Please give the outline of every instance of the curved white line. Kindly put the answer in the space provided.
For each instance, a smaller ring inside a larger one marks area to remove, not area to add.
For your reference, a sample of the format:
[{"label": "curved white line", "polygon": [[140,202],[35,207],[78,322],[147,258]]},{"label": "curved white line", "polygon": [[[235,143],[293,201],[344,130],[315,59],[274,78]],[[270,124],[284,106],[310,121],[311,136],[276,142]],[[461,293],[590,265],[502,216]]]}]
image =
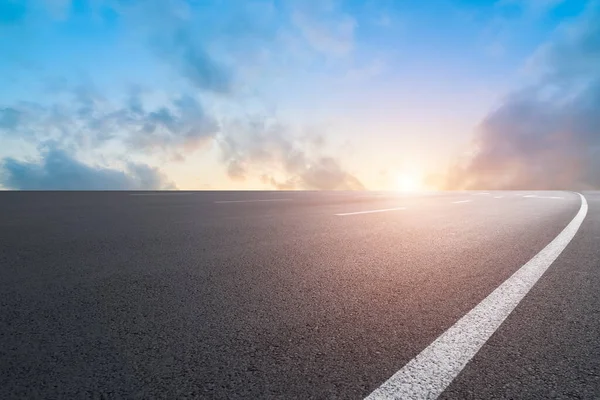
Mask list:
[{"label": "curved white line", "polygon": [[581,206],[579,212],[560,234],[542,250],[504,282],[474,308],[366,398],[367,400],[402,399],[436,399],[448,386],[487,341],[572,240],[587,215],[588,205],[584,196],[580,194]]}]

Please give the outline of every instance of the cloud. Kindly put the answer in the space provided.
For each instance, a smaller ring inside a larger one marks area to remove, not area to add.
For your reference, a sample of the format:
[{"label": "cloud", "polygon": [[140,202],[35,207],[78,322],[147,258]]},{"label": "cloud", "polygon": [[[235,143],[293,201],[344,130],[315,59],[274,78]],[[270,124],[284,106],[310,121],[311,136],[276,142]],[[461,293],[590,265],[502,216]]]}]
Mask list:
[{"label": "cloud", "polygon": [[233,83],[233,76],[231,70],[211,57],[201,42],[195,39],[193,33],[189,30],[185,28],[178,28],[162,46],[162,53],[170,57],[181,72],[191,83],[199,89],[220,94],[227,94],[232,91]]},{"label": "cloud", "polygon": [[[360,182],[343,168],[338,160],[316,150],[281,124],[277,128],[249,118],[238,129],[222,130],[222,122],[240,114],[263,107],[262,100],[271,88],[272,77],[295,78],[322,53],[337,56],[346,55],[353,50],[356,21],[340,8],[337,0],[304,0],[286,1],[252,0],[234,7],[220,0],[195,2],[184,0],[109,0],[91,2],[84,13],[77,13],[77,18],[101,21],[106,10],[115,16],[111,29],[118,28],[119,40],[136,55],[154,55],[175,73],[173,84],[148,93],[139,88],[127,93],[114,93],[114,85],[105,92],[89,84],[71,88],[71,77],[47,86],[53,90],[26,102],[16,101],[0,104],[0,137],[18,146],[25,143],[31,148],[48,141],[93,158],[106,157],[110,160],[139,156],[161,162],[189,161],[192,152],[210,143],[216,143],[223,152],[224,167],[232,180],[240,180],[265,175],[272,186],[303,188],[362,188]],[[44,6],[35,6],[34,18],[27,18],[26,23],[47,23],[43,18],[74,18],[76,11],[69,0],[43,0]],[[7,157],[4,162],[8,167],[27,165],[33,179],[46,164],[30,164]],[[366,78],[379,72],[381,65],[374,64],[353,72],[356,78]],[[289,36],[301,51],[299,56],[289,47]],[[78,49],[70,47],[65,55],[76,58]],[[91,79],[106,74],[93,70],[88,71]],[[137,175],[132,165],[124,173]],[[2,155],[15,156],[8,148]],[[163,72],[160,68],[149,73]]]},{"label": "cloud", "polygon": [[[115,11],[121,16],[129,31],[134,33],[136,38],[142,37],[158,57],[196,89],[208,93],[223,95],[231,95],[234,89],[236,66],[230,54],[226,51],[227,45],[239,36],[253,36],[251,16],[243,12],[248,6],[231,7],[228,2],[189,2],[185,0],[133,0],[119,3]],[[238,35],[229,34],[232,30],[237,30]],[[230,18],[236,19],[229,23]]]},{"label": "cloud", "polygon": [[343,170],[338,161],[330,157],[322,157],[309,164],[299,175],[303,187],[308,189],[329,190],[363,190],[364,186],[356,177]]},{"label": "cloud", "polygon": [[577,23],[564,26],[559,37],[536,52],[530,63],[531,69],[539,74],[539,79],[533,84],[509,95],[499,108],[490,113],[481,124],[475,137],[473,154],[457,162],[449,171],[442,186],[452,189],[573,189],[600,188],[600,93],[600,11],[593,7]]},{"label": "cloud", "polygon": [[201,92],[233,97],[243,84],[244,70],[264,61],[279,45],[281,19],[285,16],[277,14],[279,7],[271,0],[251,0],[232,3],[227,1],[213,0],[199,1],[177,0],[129,0],[119,2],[115,7],[116,12],[120,15],[126,32],[132,34],[134,39],[148,45],[155,55],[189,84]]},{"label": "cloud", "polygon": [[[339,162],[331,156],[325,156],[310,148],[310,140],[305,136],[300,139],[290,127],[268,118],[252,118],[244,121],[234,121],[226,125],[218,138],[229,177],[234,180],[243,180],[251,176],[260,177],[261,181],[277,189],[340,190],[361,190],[365,188],[358,178],[343,169]],[[316,135],[315,141],[321,141],[321,136]]]},{"label": "cloud", "polygon": [[527,34],[532,26],[540,22],[555,8],[566,0],[499,0],[494,3],[490,3],[489,7],[478,5],[480,16],[478,17],[487,20],[486,26],[480,35],[482,49],[487,56],[494,58],[501,58],[510,52],[511,48],[521,43],[521,37]]},{"label": "cloud", "polygon": [[159,189],[172,187],[157,170],[143,164],[129,163],[123,171],[86,165],[71,157],[64,149],[68,148],[96,157],[106,156],[114,160],[136,156],[151,157],[165,157],[170,161],[181,160],[213,139],[219,130],[216,120],[204,110],[197,98],[187,95],[178,96],[160,106],[147,110],[144,100],[144,93],[139,89],[132,90],[124,102],[109,101],[90,85],[71,89],[64,89],[53,94],[54,103],[44,105],[30,102],[18,102],[8,107],[0,108],[0,138],[19,139],[34,146],[50,141],[55,145],[43,148],[41,162],[36,164],[9,157],[1,160],[3,175],[0,183],[5,187],[15,189],[73,189],[90,190]]},{"label": "cloud", "polygon": [[[43,0],[46,6],[56,19],[66,19],[69,15],[70,9],[72,6],[72,0]],[[91,6],[95,6],[96,4],[91,3]],[[97,4],[100,5],[101,3]]]},{"label": "cloud", "polygon": [[192,152],[214,137],[219,130],[217,120],[207,113],[197,98],[189,95],[182,95],[165,104],[147,111],[144,105],[143,96],[141,90],[132,90],[124,104],[109,101],[92,87],[84,86],[55,95],[56,101],[49,105],[27,102],[20,102],[5,108],[0,108],[0,134],[16,137],[26,138],[31,141],[53,140],[66,144],[75,144],[81,147],[99,147],[110,141],[119,142],[127,151],[149,155],[154,154],[164,154],[169,155]]},{"label": "cloud", "polygon": [[[191,2],[187,0],[104,0],[91,2],[88,6],[94,18],[101,21],[108,12],[119,26],[119,38],[125,42],[130,41],[138,46],[137,50],[150,53],[157,57],[157,61],[176,71],[178,76],[183,78],[196,89],[213,93],[227,93],[231,88],[231,75],[228,69],[214,57],[208,46],[211,35],[211,19],[202,15],[212,9],[204,4],[210,2]],[[65,9],[59,4],[69,0],[45,0],[57,3],[57,10]]]},{"label": "cloud", "polygon": [[305,1],[298,4],[292,13],[292,21],[300,31],[308,43],[316,50],[326,55],[339,56],[344,56],[351,52],[354,46],[354,34],[357,23],[353,17],[339,11],[334,2],[330,1]]},{"label": "cloud", "polygon": [[244,167],[239,159],[232,159],[227,161],[227,174],[229,178],[235,181],[241,181],[245,180],[248,172]]},{"label": "cloud", "polygon": [[6,188],[20,190],[145,190],[174,189],[173,184],[167,181],[158,169],[142,164],[129,163],[124,171],[120,170],[85,164],[75,159],[66,150],[56,147],[49,147],[42,151],[42,158],[39,163],[23,161],[8,157],[0,162],[0,184]]},{"label": "cloud", "polygon": [[16,109],[12,108],[0,108],[0,130],[11,130],[16,128],[20,121],[20,113]]},{"label": "cloud", "polygon": [[150,112],[145,113],[138,100],[132,99],[127,113],[116,118],[120,123],[122,128],[126,128],[129,133],[128,140],[134,147],[148,151],[169,149],[177,151],[190,152],[195,150],[207,141],[213,138],[219,130],[219,126],[214,118],[207,113],[196,98],[188,95],[184,95],[174,100],[170,108],[162,107]]}]

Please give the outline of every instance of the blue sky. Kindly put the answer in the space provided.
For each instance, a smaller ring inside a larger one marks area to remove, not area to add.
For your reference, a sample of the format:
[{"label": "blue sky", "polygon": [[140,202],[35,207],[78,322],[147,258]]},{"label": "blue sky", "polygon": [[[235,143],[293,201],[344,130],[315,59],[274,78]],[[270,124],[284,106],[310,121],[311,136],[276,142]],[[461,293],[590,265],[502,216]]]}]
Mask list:
[{"label": "blue sky", "polygon": [[[580,111],[586,87],[595,92],[598,40],[593,21],[600,21],[593,1],[527,0],[470,1],[314,0],[0,0],[0,186],[12,189],[162,189],[356,189],[463,188],[473,186],[508,187],[550,181],[534,174],[523,182],[520,177],[541,169],[552,158],[543,152],[530,166],[520,145],[531,130],[524,131],[521,124],[539,123],[537,141],[547,147],[548,126],[538,114],[506,113],[511,120],[496,122],[504,109],[521,106],[523,95],[541,112],[555,104],[539,103],[541,92],[571,99],[572,113]],[[593,154],[565,158],[565,162],[580,162],[563,183],[595,185],[586,172]],[[590,124],[586,128],[566,126],[572,146],[588,144]],[[493,132],[501,138],[511,137],[509,156],[500,157],[485,146],[499,143]],[[551,72],[560,67],[579,84],[563,87]],[[583,119],[597,111],[595,102]],[[573,117],[563,114],[557,126]]]}]

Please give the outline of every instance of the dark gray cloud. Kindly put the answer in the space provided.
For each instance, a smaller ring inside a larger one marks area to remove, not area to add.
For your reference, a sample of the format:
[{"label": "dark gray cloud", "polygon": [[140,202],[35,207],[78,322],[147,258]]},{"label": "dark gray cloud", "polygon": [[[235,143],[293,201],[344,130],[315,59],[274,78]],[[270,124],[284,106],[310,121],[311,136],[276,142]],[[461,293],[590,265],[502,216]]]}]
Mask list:
[{"label": "dark gray cloud", "polygon": [[174,189],[173,184],[167,181],[158,169],[142,164],[129,163],[125,171],[96,166],[91,166],[81,162],[72,157],[66,150],[52,146],[42,151],[42,160],[38,163],[23,161],[12,158],[6,158],[0,162],[0,184],[8,189],[29,190],[141,190]]},{"label": "dark gray cloud", "polygon": [[560,37],[540,49],[533,58],[529,68],[540,77],[538,82],[507,97],[500,107],[489,114],[480,125],[474,141],[474,155],[458,161],[450,170],[442,185],[448,189],[573,189],[600,188],[600,14],[597,9],[590,9],[584,17],[573,25],[565,27]]},{"label": "dark gray cloud", "polygon": [[[243,180],[250,176],[260,177],[261,181],[277,189],[289,190],[294,189],[321,190],[361,190],[365,187],[355,176],[346,171],[335,158],[322,155],[311,146],[311,140],[305,135],[295,135],[291,128],[273,120],[261,118],[253,118],[243,121],[235,121],[225,127],[219,139],[227,169],[230,178],[236,180]],[[322,142],[322,137],[316,134],[316,141]]]}]

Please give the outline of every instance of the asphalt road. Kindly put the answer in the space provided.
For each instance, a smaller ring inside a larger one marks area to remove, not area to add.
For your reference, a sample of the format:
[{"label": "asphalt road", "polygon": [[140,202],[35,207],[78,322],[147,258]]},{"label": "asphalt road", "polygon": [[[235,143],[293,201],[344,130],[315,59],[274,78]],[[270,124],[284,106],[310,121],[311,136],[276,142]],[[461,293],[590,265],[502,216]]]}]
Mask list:
[{"label": "asphalt road", "polygon": [[[309,192],[134,192],[68,193],[0,192],[0,399],[118,398],[297,399],[360,399],[366,397],[406,365],[554,240],[579,213],[583,204],[578,194],[566,192],[493,192],[436,193],[408,196],[391,193]],[[441,395],[443,399],[600,398],[600,193],[584,193],[589,205],[587,216],[572,241]]]}]

